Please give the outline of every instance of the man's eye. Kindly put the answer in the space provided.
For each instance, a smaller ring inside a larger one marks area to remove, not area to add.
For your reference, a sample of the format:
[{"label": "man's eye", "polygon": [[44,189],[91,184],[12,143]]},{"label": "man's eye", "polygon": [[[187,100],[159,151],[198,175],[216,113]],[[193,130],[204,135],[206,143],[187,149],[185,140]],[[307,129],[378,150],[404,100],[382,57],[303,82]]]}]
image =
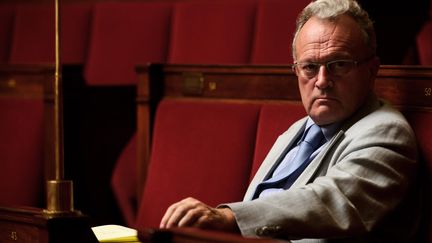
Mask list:
[{"label": "man's eye", "polygon": [[343,68],[347,66],[348,64],[347,62],[343,61],[336,61],[338,62],[334,62],[332,65],[336,68]]},{"label": "man's eye", "polygon": [[317,65],[313,64],[304,64],[302,67],[303,70],[309,72],[315,72],[317,69]]},{"label": "man's eye", "polygon": [[329,68],[330,69],[333,71],[339,72],[343,72],[348,71],[352,69],[354,65],[354,62],[350,61],[337,61],[333,63],[332,62]]},{"label": "man's eye", "polygon": [[335,67],[343,67],[345,63],[340,61],[336,61],[338,62],[334,62],[331,64]]}]

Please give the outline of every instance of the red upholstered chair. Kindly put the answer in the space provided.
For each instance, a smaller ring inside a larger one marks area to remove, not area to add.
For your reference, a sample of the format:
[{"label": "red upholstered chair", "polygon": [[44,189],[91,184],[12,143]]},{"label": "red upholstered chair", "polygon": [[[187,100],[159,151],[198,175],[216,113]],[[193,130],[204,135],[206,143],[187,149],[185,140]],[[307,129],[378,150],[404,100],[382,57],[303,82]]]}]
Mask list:
[{"label": "red upholstered chair", "polygon": [[[135,67],[139,63],[166,61],[172,5],[165,3],[134,3],[130,2],[124,3],[112,3],[100,3],[95,6],[89,55],[85,70],[86,80],[89,85],[134,85],[137,81]],[[134,223],[137,209],[136,147],[134,136],[122,152],[115,166],[111,179],[111,186],[126,224],[130,226]]]},{"label": "red upholstered chair", "polygon": [[0,63],[7,63],[9,59],[9,55],[10,51],[12,38],[14,17],[15,13],[15,5],[9,4],[0,4]]},{"label": "red upholstered chair", "polygon": [[[17,6],[12,45],[9,63],[17,64],[28,63],[53,63],[55,60],[55,29],[54,8],[53,4],[23,4]],[[83,63],[86,57],[87,45],[87,40],[89,32],[89,20],[91,12],[91,4],[63,4],[61,10],[61,46],[62,50],[61,55],[61,59],[62,63]]]},{"label": "red upholstered chair", "polygon": [[1,136],[0,149],[0,163],[1,167],[0,174],[0,205],[15,205],[41,207],[44,198],[43,187],[44,189],[43,170],[44,166],[43,149],[44,140],[43,119],[43,100],[24,99],[8,98],[0,97],[0,132]]},{"label": "red upholstered chair", "polygon": [[293,63],[291,46],[293,35],[295,28],[296,17],[307,4],[310,3],[310,0],[261,0],[259,3],[257,13],[254,42],[252,52],[251,63],[256,64],[288,64]]},{"label": "red upholstered chair", "polygon": [[127,145],[123,150],[119,158],[116,163],[111,179],[111,186],[118,205],[122,213],[122,215],[126,225],[131,226],[135,225],[135,220],[138,209],[138,200],[137,195],[138,189],[137,182],[138,184],[137,175],[137,166],[136,133]]},{"label": "red upholstered chair", "polygon": [[[226,1],[215,3],[209,2],[178,3],[175,8],[173,32],[171,35],[171,45],[170,62],[195,62],[199,63],[230,62],[247,62],[248,58],[249,46],[252,28],[254,9],[254,3],[250,1],[238,2]],[[130,224],[133,220],[131,215],[135,215],[134,204],[133,197],[136,201],[136,189],[130,180],[137,180],[132,178],[135,174],[136,158],[136,152],[133,148],[135,143],[135,139],[131,139],[129,146],[122,153],[113,172],[112,182],[112,186],[117,198],[118,203],[127,223]],[[113,84],[119,80],[120,75],[113,75],[112,71],[120,74],[120,70],[112,70],[111,66],[105,66],[98,71],[100,75],[105,75],[105,78],[98,77],[98,80],[106,80]],[[138,59],[134,61],[130,61],[129,67],[132,68],[136,63],[148,61],[159,61],[163,60],[166,48],[161,46],[157,47],[152,47],[153,52],[160,51],[160,55],[159,59],[154,57],[146,60]],[[240,31],[238,33],[226,35],[233,26]],[[93,84],[92,80],[96,80],[96,73],[92,79],[88,74],[87,76],[88,83]],[[162,30],[166,28],[169,24],[164,21],[161,22],[166,25],[158,27]],[[101,66],[103,62],[110,61],[108,57],[103,59],[99,60]],[[135,79],[135,74],[132,69],[130,69],[130,77]],[[143,41],[148,42],[148,36],[146,39],[137,43],[140,47]],[[124,61],[127,58],[121,58],[118,60],[124,63],[120,65],[126,65]],[[166,43],[166,42],[154,40],[159,45]],[[154,30],[151,30],[148,34],[154,37]],[[200,22],[193,18],[205,19],[205,23],[200,20]],[[91,57],[90,55],[88,67],[90,67]],[[127,196],[125,191],[132,193]],[[221,19],[221,13],[226,17]],[[207,24],[213,27],[208,29]],[[111,25],[109,31],[113,31]],[[168,14],[171,12],[167,11],[164,13]],[[133,81],[126,81],[127,84]],[[112,19],[112,14],[108,16]],[[112,44],[109,48],[114,48]],[[92,52],[96,49],[92,47]],[[110,40],[107,37],[105,41]],[[125,187],[129,189],[120,189]],[[223,43],[219,41],[223,39]],[[107,76],[111,73],[110,77]]]},{"label": "red upholstered chair", "polygon": [[257,131],[257,135],[255,147],[255,151],[251,173],[250,179],[252,179],[267,154],[278,137],[280,135],[284,132],[296,121],[306,115],[306,113],[301,103],[289,103],[283,104],[277,103],[279,104],[265,104],[261,109]]},{"label": "red upholstered chair", "polygon": [[222,1],[203,1],[181,2],[176,4],[173,16],[172,32],[170,49],[168,62],[173,63],[229,63],[240,64],[249,62],[251,46],[253,35],[253,30],[256,1],[238,1],[224,0]]},{"label": "red upholstered chair", "polygon": [[249,182],[249,175],[253,153],[257,122],[260,106],[256,104],[193,101],[165,100],[160,103],[157,111],[153,134],[152,148],[147,180],[139,210],[136,227],[140,228],[149,227],[158,227],[163,214],[169,205],[186,197],[191,196],[215,206],[220,203],[241,200]]},{"label": "red upholstered chair", "polygon": [[113,2],[109,3],[99,3],[95,6],[93,18],[89,53],[87,62],[85,66],[85,76],[86,80],[89,85],[115,85],[136,84],[135,66],[139,63],[156,62],[163,62],[166,60],[169,37],[171,10],[171,4],[166,3],[146,2]]},{"label": "red upholstered chair", "polygon": [[417,48],[418,52],[419,62],[422,65],[432,65],[432,20],[430,20],[425,23],[417,37],[416,42],[417,40]]}]

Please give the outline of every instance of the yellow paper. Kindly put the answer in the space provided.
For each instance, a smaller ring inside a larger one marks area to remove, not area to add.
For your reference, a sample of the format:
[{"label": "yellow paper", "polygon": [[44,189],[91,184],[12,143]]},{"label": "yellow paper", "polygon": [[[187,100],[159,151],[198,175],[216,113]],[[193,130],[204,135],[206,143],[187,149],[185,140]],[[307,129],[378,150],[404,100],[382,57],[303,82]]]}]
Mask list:
[{"label": "yellow paper", "polygon": [[91,228],[99,242],[108,243],[125,242],[134,243],[138,243],[140,242],[137,235],[137,230],[123,226],[119,225],[102,225],[100,226],[96,226]]}]

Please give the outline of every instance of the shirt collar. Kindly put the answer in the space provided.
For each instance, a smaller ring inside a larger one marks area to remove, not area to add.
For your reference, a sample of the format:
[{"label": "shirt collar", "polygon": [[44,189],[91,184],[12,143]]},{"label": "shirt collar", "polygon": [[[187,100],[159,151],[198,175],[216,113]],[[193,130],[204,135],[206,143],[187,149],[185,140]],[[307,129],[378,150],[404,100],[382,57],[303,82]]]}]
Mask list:
[{"label": "shirt collar", "polygon": [[[328,141],[335,135],[338,130],[339,126],[340,128],[340,124],[338,121],[337,123],[333,123],[328,125],[323,126],[319,126],[321,129],[323,133],[326,140],[327,141]],[[305,131],[310,127],[315,124],[313,120],[309,117],[308,118],[306,122]]]}]

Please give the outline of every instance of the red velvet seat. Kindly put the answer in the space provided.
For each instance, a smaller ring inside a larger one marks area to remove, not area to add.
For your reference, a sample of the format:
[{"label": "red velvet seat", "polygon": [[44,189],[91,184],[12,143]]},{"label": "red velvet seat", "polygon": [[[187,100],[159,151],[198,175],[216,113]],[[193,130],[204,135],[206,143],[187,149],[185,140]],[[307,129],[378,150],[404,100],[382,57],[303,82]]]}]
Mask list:
[{"label": "red velvet seat", "polygon": [[241,64],[249,62],[251,45],[253,36],[253,32],[254,18],[256,5],[255,1],[234,1],[226,0],[224,1],[203,1],[181,2],[176,4],[173,16],[172,32],[170,49],[168,62],[173,63],[228,63]]},{"label": "red velvet seat", "polygon": [[9,56],[11,45],[13,29],[13,25],[15,13],[15,5],[9,4],[1,4],[0,7],[0,63],[7,63],[9,59]]},{"label": "red velvet seat", "polygon": [[169,36],[171,9],[171,4],[166,3],[144,2],[113,2],[109,3],[99,3],[95,6],[93,18],[91,38],[88,59],[85,68],[85,76],[86,80],[89,85],[115,85],[136,84],[135,66],[139,63],[156,62],[163,62],[166,60]]},{"label": "red velvet seat", "polygon": [[[54,8],[53,4],[23,4],[17,6],[13,38],[10,56],[10,63],[16,64],[31,63],[53,63],[55,60],[55,29]],[[91,12],[91,5],[87,4],[64,4],[61,9],[61,51],[61,59],[62,63],[83,63],[86,56],[87,46],[87,37],[89,33],[89,19]]]},{"label": "red velvet seat", "polygon": [[284,132],[296,121],[306,115],[306,113],[301,103],[289,103],[283,104],[279,103],[277,104],[265,104],[261,109],[257,131],[257,135],[255,145],[255,151],[252,168],[251,172],[250,179],[252,179],[267,154],[278,137],[280,135]]},{"label": "red velvet seat", "polygon": [[293,61],[292,56],[291,45],[295,28],[295,24],[297,16],[300,12],[311,0],[261,0],[258,6],[256,22],[254,42],[252,52],[251,63],[256,64],[291,64]]},{"label": "red velvet seat", "polygon": [[41,207],[44,198],[43,187],[44,189],[43,170],[44,166],[43,149],[44,140],[43,109],[44,105],[42,100],[8,98],[0,97],[0,132],[1,136],[0,149],[0,161],[1,166],[0,175],[0,205],[15,205]]},{"label": "red velvet seat", "polygon": [[249,182],[249,174],[253,154],[257,123],[260,106],[256,104],[192,101],[184,101],[166,100],[161,102],[158,108],[153,133],[152,150],[147,180],[139,210],[136,227],[140,228],[149,227],[158,227],[164,212],[169,205],[188,196],[195,197],[214,206],[220,203],[241,200]]}]

